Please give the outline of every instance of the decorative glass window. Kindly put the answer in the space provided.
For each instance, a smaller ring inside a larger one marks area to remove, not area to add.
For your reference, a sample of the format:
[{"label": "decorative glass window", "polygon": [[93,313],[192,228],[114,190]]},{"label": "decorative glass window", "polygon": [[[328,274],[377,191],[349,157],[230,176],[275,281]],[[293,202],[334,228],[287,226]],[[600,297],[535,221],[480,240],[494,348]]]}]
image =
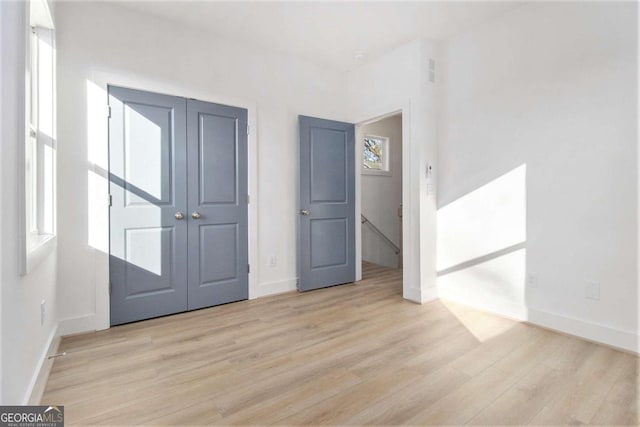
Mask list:
[{"label": "decorative glass window", "polygon": [[364,137],[362,172],[365,174],[390,175],[389,162],[389,138],[384,137],[368,135]]}]

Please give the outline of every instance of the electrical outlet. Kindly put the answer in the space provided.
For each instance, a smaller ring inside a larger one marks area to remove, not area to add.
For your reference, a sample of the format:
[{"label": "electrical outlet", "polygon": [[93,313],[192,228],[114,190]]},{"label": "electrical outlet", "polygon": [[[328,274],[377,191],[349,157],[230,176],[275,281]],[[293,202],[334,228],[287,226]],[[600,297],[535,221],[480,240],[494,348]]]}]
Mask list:
[{"label": "electrical outlet", "polygon": [[527,286],[533,288],[537,288],[538,286],[538,278],[536,273],[529,273],[527,276]]},{"label": "electrical outlet", "polygon": [[277,264],[277,257],[275,255],[271,255],[269,259],[269,267],[275,267]]},{"label": "electrical outlet", "polygon": [[599,283],[595,282],[588,282],[586,283],[585,292],[585,297],[588,299],[596,300],[600,300],[600,287]]},{"label": "electrical outlet", "polygon": [[44,325],[45,316],[46,304],[46,300],[42,300],[41,303],[40,307],[41,321],[41,326]]}]

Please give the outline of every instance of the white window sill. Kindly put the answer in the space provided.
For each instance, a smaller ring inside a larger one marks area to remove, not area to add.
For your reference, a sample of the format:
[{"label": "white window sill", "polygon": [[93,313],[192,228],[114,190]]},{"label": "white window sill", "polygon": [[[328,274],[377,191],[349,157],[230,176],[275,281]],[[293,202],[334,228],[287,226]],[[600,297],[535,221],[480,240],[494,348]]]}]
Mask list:
[{"label": "white window sill", "polygon": [[35,270],[38,265],[39,265],[53,252],[57,245],[57,239],[56,235],[50,234],[45,234],[41,235],[38,235],[31,237],[28,247],[25,259],[23,271],[23,275],[26,275]]},{"label": "white window sill", "polygon": [[362,171],[362,175],[381,176],[389,177],[393,175],[392,174],[391,171],[386,170],[382,170],[368,169],[363,168]]}]

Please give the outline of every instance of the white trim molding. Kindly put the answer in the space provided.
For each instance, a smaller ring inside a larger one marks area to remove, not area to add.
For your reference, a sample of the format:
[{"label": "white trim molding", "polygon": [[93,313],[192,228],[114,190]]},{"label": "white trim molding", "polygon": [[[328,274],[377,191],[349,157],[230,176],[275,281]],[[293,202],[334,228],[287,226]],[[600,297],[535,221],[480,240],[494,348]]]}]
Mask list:
[{"label": "white trim molding", "polygon": [[49,355],[56,353],[60,342],[60,337],[58,333],[58,326],[55,326],[51,332],[47,340],[46,346],[41,354],[28,386],[26,393],[23,399],[23,405],[33,404],[34,405],[38,405],[44,392],[45,387],[53,364],[53,360],[48,358]]},{"label": "white trim molding", "polygon": [[96,314],[87,314],[79,317],[63,319],[59,321],[58,330],[58,334],[62,337],[75,334],[99,330],[99,320]]},{"label": "white trim molding", "polygon": [[635,353],[640,353],[640,336],[637,332],[622,330],[609,326],[572,317],[559,315],[541,310],[529,308],[527,322],[536,325],[559,332],[568,334],[591,341]]},{"label": "white trim molding", "polygon": [[260,284],[258,290],[257,298],[268,296],[289,292],[296,291],[297,289],[297,278],[288,279],[279,281],[274,281]]}]

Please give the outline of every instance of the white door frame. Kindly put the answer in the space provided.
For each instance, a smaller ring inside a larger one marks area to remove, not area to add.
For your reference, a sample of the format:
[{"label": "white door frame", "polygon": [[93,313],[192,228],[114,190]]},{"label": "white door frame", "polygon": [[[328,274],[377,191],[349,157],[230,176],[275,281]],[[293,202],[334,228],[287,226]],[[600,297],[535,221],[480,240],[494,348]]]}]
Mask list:
[{"label": "white door frame", "polygon": [[[410,172],[411,137],[410,118],[410,102],[408,101],[402,105],[394,105],[378,110],[367,117],[356,120],[355,140],[356,148],[355,152],[356,174],[356,199],[355,208],[356,220],[360,222],[362,207],[361,168],[362,158],[361,142],[364,137],[362,126],[398,114],[402,114],[402,208],[403,212],[402,231],[402,250],[405,254],[405,249],[411,247],[409,243],[412,238],[409,227],[410,221],[405,216],[411,216],[409,184]],[[362,280],[362,237],[361,226],[357,226],[356,231],[356,281]],[[403,273],[403,298],[413,299],[408,291],[411,276]],[[413,267],[412,260],[405,256],[403,270],[411,271]]]}]

